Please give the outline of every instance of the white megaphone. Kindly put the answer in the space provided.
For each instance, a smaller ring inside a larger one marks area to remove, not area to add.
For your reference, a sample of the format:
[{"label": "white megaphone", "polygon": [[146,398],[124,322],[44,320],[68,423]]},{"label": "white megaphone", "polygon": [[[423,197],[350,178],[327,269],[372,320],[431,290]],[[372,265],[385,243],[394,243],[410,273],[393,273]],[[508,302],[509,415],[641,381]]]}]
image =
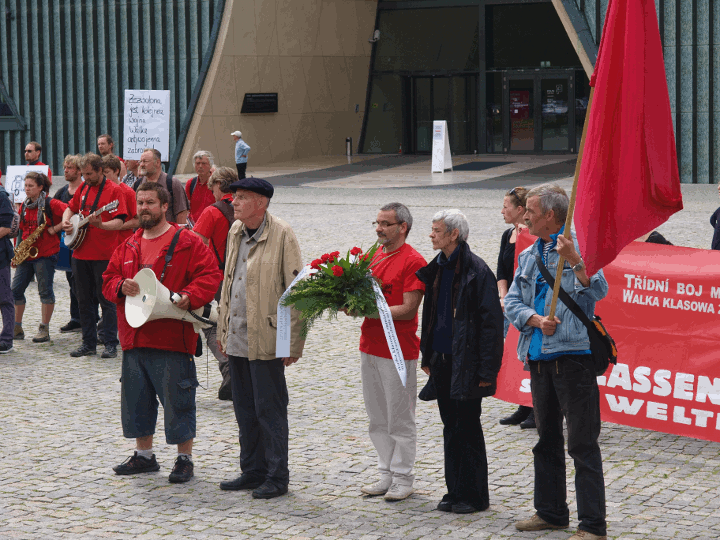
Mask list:
[{"label": "white megaphone", "polygon": [[126,298],[125,309],[125,316],[129,325],[134,328],[138,328],[149,321],[157,319],[172,319],[192,322],[196,332],[203,328],[208,328],[217,324],[218,316],[218,306],[215,300],[203,307],[191,311],[178,308],[173,302],[172,297],[173,293],[158,280],[154,272],[149,267],[139,271],[133,279],[138,283],[140,291],[138,295]]}]

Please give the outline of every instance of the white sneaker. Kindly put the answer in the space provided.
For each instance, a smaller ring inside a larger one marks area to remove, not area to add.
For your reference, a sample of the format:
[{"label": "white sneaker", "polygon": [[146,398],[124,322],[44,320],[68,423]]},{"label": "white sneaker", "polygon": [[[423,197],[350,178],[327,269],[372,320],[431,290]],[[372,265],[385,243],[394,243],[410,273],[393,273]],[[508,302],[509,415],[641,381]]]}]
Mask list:
[{"label": "white sneaker", "polygon": [[361,487],[361,492],[367,495],[375,496],[380,495],[384,495],[388,490],[391,486],[392,482],[392,477],[386,478],[388,479],[382,478],[377,482],[373,484],[368,485]]},{"label": "white sneaker", "polygon": [[390,501],[396,501],[403,500],[407,498],[415,492],[412,486],[402,485],[394,483],[387,491],[384,496],[385,500]]}]

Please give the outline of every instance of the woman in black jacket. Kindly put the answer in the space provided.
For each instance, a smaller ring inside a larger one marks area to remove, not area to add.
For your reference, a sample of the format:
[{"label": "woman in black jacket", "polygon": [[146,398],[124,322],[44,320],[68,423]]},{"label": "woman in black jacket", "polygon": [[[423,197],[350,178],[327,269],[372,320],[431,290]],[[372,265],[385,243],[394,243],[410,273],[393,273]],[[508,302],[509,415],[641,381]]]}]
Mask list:
[{"label": "woman in black jacket", "polygon": [[488,470],[484,439],[480,418],[482,397],[494,395],[503,353],[503,318],[495,277],[484,261],[471,252],[466,242],[469,230],[465,216],[456,209],[438,212],[433,219],[431,238],[435,249],[440,249],[441,253],[427,266],[415,273],[426,286],[423,311],[421,340],[422,370],[431,377],[420,395],[420,399],[437,399],[443,425],[445,468],[445,476],[448,492],[436,507],[443,512],[469,513],[489,508]]},{"label": "woman in black jacket", "polygon": [[[507,192],[504,197],[501,213],[506,224],[513,225],[502,234],[497,266],[497,279],[500,301],[504,312],[504,299],[513,281],[515,266],[515,247],[518,234],[521,228],[525,227],[524,219],[527,189],[522,187],[516,187]],[[532,407],[520,405],[516,411],[508,417],[502,419],[499,423],[503,425],[519,425],[524,429],[536,427],[533,411]],[[504,325],[504,335],[508,335],[509,322],[505,318]]]}]

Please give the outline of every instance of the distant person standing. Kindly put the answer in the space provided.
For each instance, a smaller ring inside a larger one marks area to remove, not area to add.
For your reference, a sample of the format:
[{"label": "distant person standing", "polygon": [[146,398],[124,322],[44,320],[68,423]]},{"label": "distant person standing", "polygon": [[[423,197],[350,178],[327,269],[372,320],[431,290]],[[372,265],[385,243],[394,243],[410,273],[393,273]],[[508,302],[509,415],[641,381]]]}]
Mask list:
[{"label": "distant person standing", "polygon": [[[710,219],[710,224],[714,229],[714,233],[711,245],[711,250],[720,250],[720,206],[712,215]],[[718,192],[720,195],[720,185],[718,185]]]},{"label": "distant person standing", "polygon": [[200,150],[194,154],[193,158],[196,175],[185,184],[185,190],[190,206],[189,214],[193,223],[197,223],[204,210],[215,203],[216,199],[210,187],[208,182],[213,171],[214,160],[211,153],[204,150]]},{"label": "distant person standing", "polygon": [[[114,156],[114,141],[112,137],[108,134],[103,134],[97,137],[97,146],[100,156],[104,158],[106,156]],[[124,161],[122,158],[118,157],[121,164],[120,178],[123,178],[127,173],[127,169]]]},{"label": "distant person standing", "polygon": [[140,178],[139,174],[138,176],[139,160],[129,159],[125,161],[127,172],[122,178],[122,182],[132,188],[135,184]]},{"label": "distant person standing", "polygon": [[[42,166],[47,165],[41,161],[40,162],[40,157],[42,149],[40,143],[34,141],[30,141],[26,146],[24,152],[25,159],[27,165],[33,165]],[[52,185],[52,171],[48,165],[48,170],[47,177]]]},{"label": "distant person standing", "polygon": [[246,179],[247,157],[251,148],[242,138],[242,133],[239,131],[235,131],[231,134],[235,141],[235,160],[239,179]]}]

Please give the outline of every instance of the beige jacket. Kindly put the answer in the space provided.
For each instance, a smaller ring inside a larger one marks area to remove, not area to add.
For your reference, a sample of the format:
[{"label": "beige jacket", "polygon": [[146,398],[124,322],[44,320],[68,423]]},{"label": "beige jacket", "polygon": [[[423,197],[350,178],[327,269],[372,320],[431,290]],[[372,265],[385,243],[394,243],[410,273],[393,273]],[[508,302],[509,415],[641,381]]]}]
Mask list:
[{"label": "beige jacket", "polygon": [[[303,267],[299,244],[289,224],[266,212],[266,224],[257,244],[251,248],[247,263],[246,300],[247,310],[248,356],[250,360],[271,360],[276,358],[277,306],[280,297]],[[219,316],[217,330],[217,338],[225,349],[229,327],[232,325],[229,314],[231,287],[237,261],[240,240],[246,228],[240,221],[236,221],[229,230],[226,254],[226,264],[219,309]],[[293,309],[291,313],[291,338],[290,357],[301,357],[305,341],[300,338],[301,325],[298,311]]]}]

